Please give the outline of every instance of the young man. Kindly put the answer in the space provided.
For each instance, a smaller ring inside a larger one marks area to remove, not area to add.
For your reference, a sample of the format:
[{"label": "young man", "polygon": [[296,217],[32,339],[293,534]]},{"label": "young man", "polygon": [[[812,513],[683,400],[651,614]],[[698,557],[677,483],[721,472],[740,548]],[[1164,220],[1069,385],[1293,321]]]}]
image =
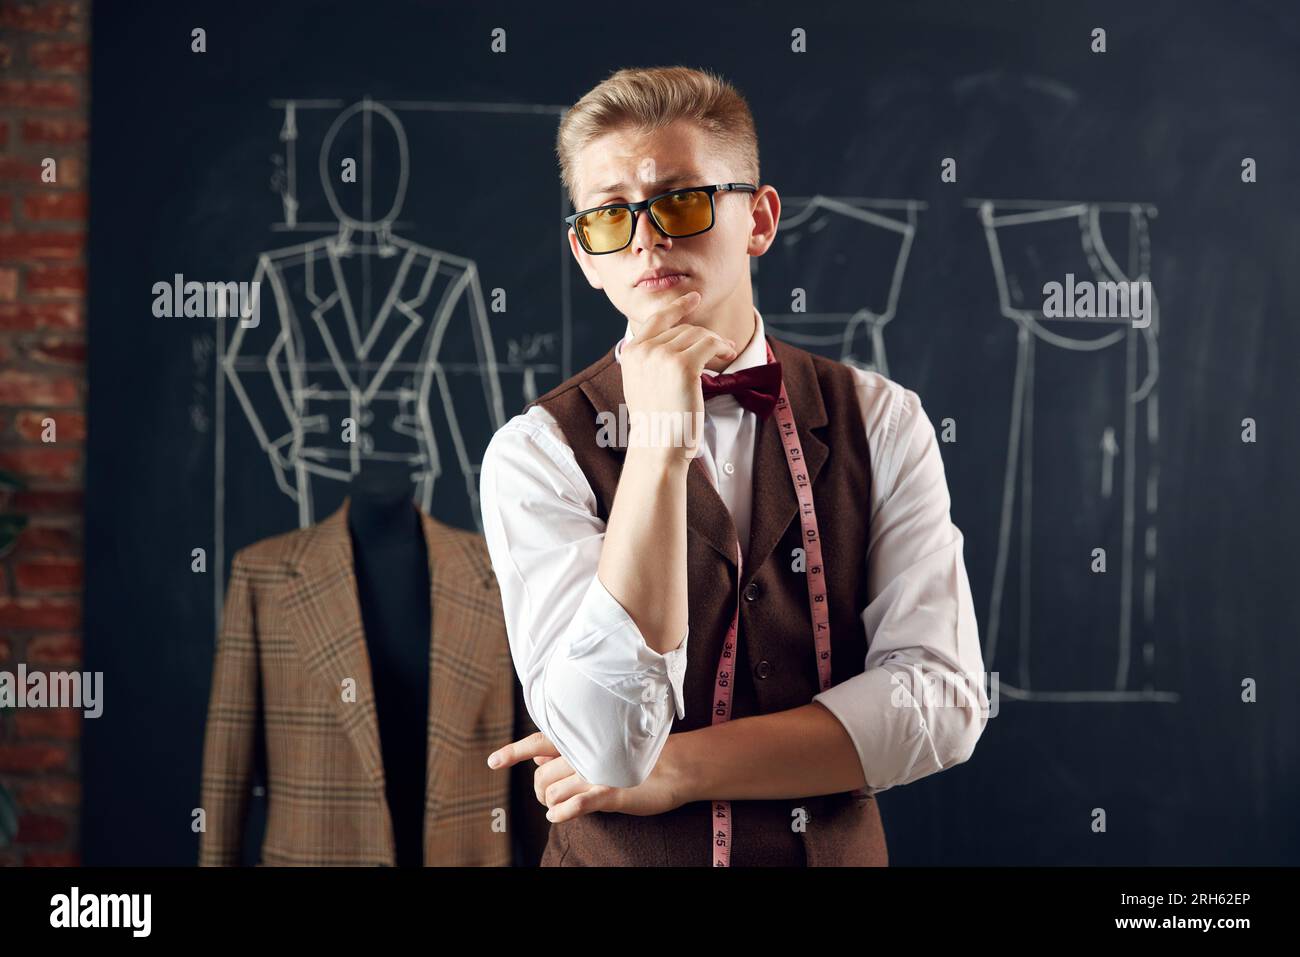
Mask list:
[{"label": "young man", "polygon": [[[495,435],[482,461],[481,490],[485,536],[500,585],[513,657],[538,734],[493,753],[488,763],[500,769],[533,757],[537,795],[554,822],[542,865],[884,865],[888,854],[874,794],[968,760],[988,717],[976,620],[934,429],[914,393],[885,378],[799,350],[767,335],[753,302],[748,259],[765,253],[776,236],[781,200],[773,187],[759,184],[757,139],[748,106],[735,88],[710,73],[677,67],[617,71],[581,99],[562,120],[556,149],[575,213],[568,242],[586,277],[628,321],[623,339],[600,360],[533,403]],[[702,423],[697,435],[652,427],[624,443],[619,422]]]}]

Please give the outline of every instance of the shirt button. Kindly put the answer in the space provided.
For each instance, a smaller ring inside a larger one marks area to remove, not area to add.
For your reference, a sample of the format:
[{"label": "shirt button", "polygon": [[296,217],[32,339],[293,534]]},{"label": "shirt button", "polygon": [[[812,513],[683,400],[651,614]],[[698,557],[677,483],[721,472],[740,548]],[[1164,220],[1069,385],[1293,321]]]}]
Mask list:
[{"label": "shirt button", "polygon": [[734,466],[732,462],[725,462],[723,468],[724,472],[728,475],[732,475],[735,470]]},{"label": "shirt button", "polygon": [[759,589],[757,582],[751,581],[746,587],[743,592],[745,599],[752,602],[758,597]]},{"label": "shirt button", "polygon": [[755,667],[755,674],[760,679],[766,679],[772,674],[772,667],[769,661],[765,660],[760,660]]}]

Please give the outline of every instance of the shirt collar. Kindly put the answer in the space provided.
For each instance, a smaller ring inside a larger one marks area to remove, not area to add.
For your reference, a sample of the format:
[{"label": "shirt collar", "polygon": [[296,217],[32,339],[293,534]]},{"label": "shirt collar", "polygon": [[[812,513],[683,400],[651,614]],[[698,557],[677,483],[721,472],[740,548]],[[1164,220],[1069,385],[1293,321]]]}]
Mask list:
[{"label": "shirt collar", "polygon": [[[722,372],[727,373],[734,373],[744,369],[766,364],[767,360],[766,345],[763,320],[760,311],[753,307],[756,322],[754,332],[749,342],[736,357]],[[620,352],[623,344],[635,336],[629,321],[624,336],[615,347],[615,361],[621,361]],[[703,374],[712,376],[719,373],[704,368]]]}]

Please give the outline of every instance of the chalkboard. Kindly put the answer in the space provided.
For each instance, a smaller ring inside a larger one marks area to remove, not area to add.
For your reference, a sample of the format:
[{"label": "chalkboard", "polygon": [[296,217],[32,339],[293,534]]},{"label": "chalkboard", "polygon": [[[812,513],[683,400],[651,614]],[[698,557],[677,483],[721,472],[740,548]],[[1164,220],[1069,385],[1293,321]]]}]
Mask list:
[{"label": "chalkboard", "polygon": [[[350,454],[406,455],[429,479],[420,492],[434,517],[474,530],[477,456],[502,420],[609,349],[626,325],[602,293],[586,285],[567,248],[553,137],[563,109],[617,67],[680,63],[717,70],[748,96],[760,137],[762,175],[785,199],[778,241],[754,266],[755,299],[774,337],[883,373],[918,393],[938,433],[998,707],[969,763],[880,795],[893,864],[1300,864],[1296,593],[1298,296],[1295,110],[1300,89],[1300,19],[1290,5],[1263,3],[1044,4],[1005,2],[707,5],[684,14],[625,7],[299,3],[96,4],[93,26],[85,667],[105,673],[105,714],[85,724],[83,854],[86,864],[193,863],[203,729],[219,609],[231,555],[246,544],[327,516],[343,499]],[[1149,283],[1145,315],[1107,323],[1046,316],[1044,285],[1074,281]],[[155,284],[261,281],[258,320],[157,315]],[[300,469],[286,459],[286,394],[306,368],[325,371],[302,429],[319,433]],[[356,155],[365,155],[363,192],[326,188]],[[332,429],[352,417],[364,441],[341,447]],[[277,336],[297,336],[291,359]]]}]

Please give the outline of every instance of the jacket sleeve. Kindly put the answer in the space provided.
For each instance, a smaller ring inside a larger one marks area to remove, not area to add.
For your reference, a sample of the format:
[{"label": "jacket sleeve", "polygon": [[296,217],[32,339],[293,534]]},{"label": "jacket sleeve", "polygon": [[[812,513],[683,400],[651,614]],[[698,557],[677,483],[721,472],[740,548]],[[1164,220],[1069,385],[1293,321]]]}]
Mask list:
[{"label": "jacket sleeve", "polygon": [[297,492],[293,471],[302,441],[303,424],[296,421],[297,413],[290,397],[292,390],[290,368],[299,361],[285,308],[280,275],[266,255],[259,257],[253,281],[254,315],[241,317],[232,327],[231,338],[223,360],[225,375],[262,449],[268,454],[275,480],[282,491],[296,502]]},{"label": "jacket sleeve", "polygon": [[259,722],[259,672],[254,608],[248,573],[240,552],[233,559],[216,652],[205,734],[200,807],[205,811],[205,829],[200,836],[199,866],[229,866],[239,864],[255,761],[255,745]]}]

